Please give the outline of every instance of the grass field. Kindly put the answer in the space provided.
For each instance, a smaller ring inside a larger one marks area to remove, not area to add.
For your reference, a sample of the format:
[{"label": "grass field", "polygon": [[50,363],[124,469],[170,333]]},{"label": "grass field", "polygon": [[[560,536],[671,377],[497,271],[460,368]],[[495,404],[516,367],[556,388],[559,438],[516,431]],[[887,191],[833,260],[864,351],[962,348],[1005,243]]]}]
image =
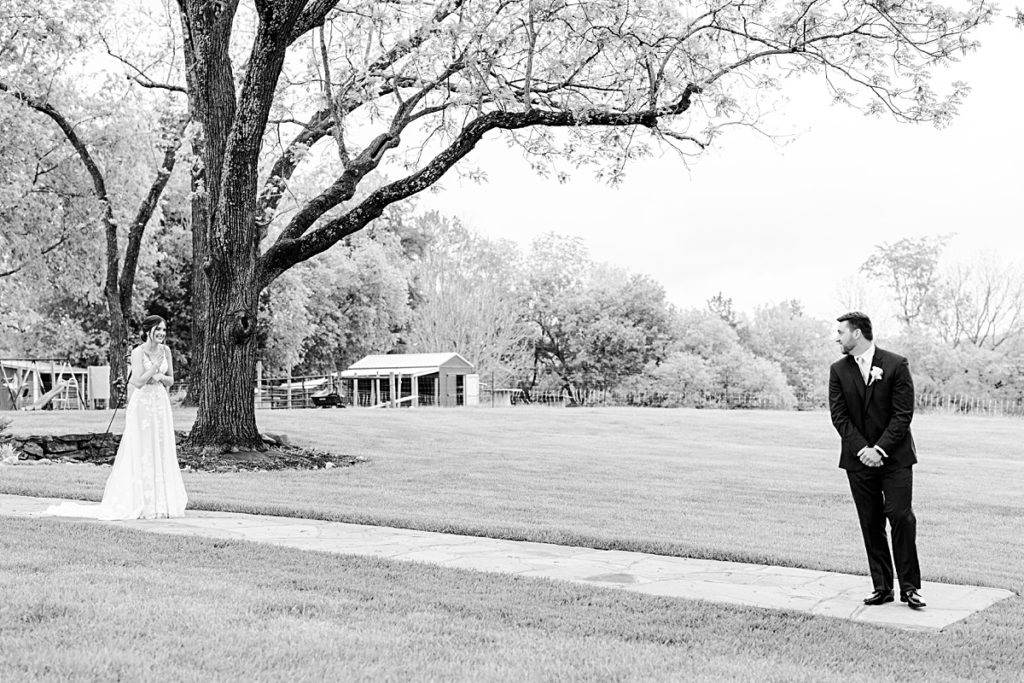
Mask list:
[{"label": "grass field", "polygon": [[[57,644],[34,650],[32,642],[63,643],[84,629],[99,628],[111,651],[138,646],[145,625],[107,632],[120,603],[105,593],[108,573],[128,575],[116,594],[127,596],[158,624],[185,618],[200,641],[232,623],[232,645],[267,653],[259,675],[238,677],[277,679],[303,658],[288,651],[334,653],[350,664],[317,660],[303,665],[309,679],[325,674],[397,679],[419,670],[427,678],[675,678],[723,677],[757,679],[1013,679],[1024,666],[1024,601],[1018,596],[939,634],[909,634],[825,619],[674,601],[438,569],[237,545],[219,549],[211,541],[152,538],[58,520],[4,521],[3,578],[19,599],[0,613],[0,632],[33,652],[0,668],[0,680],[8,673],[33,672],[63,650]],[[838,441],[824,413],[516,407],[512,409],[371,411],[359,410],[260,412],[261,429],[289,433],[297,443],[371,457],[367,464],[345,469],[266,473],[186,473],[186,484],[195,507],[281,514],[826,569],[863,574],[866,564],[844,474],[837,469]],[[922,415],[914,420],[920,460],[915,485],[921,559],[925,579],[1024,590],[1024,549],[1019,539],[1024,502],[1024,457],[1019,450],[1020,420]],[[0,467],[0,492],[98,499],[109,467],[57,465]],[[13,416],[15,433],[103,431],[109,412]],[[136,658],[113,661],[113,654],[77,669],[73,656],[64,663],[78,677],[138,671]],[[210,628],[181,604],[179,592],[195,592],[196,609],[207,612]],[[196,673],[223,664],[210,652],[188,658]],[[267,625],[282,641],[268,646],[260,626],[238,627],[247,620]],[[169,661],[178,651],[151,645],[153,661]],[[352,642],[371,646],[378,654],[351,654]],[[181,411],[176,424],[186,429],[193,415]],[[55,566],[43,558],[55,552],[63,559]],[[522,653],[540,653],[532,666]],[[81,600],[98,605],[82,612]]]}]

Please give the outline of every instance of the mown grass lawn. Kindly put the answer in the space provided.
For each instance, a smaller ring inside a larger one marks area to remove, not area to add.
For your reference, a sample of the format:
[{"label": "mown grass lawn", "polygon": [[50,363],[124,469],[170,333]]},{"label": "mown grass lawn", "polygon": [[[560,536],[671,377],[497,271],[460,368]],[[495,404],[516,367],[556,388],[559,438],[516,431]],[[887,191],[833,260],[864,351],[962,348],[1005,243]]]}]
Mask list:
[{"label": "mown grass lawn", "polygon": [[941,634],[904,632],[784,612],[748,609],[638,595],[559,582],[439,568],[427,565],[330,555],[207,539],[163,536],[61,520],[0,520],[0,569],[5,595],[0,607],[0,681],[153,680],[319,681],[324,680],[777,680],[796,681],[1009,679],[1019,674],[1021,663],[1018,607],[1004,603]]},{"label": "mown grass lawn", "polygon": [[[5,610],[0,629],[46,660],[60,649],[36,650],[24,634],[33,631],[57,644],[112,617],[117,608],[104,616],[64,609],[80,600],[102,602],[103,578],[120,561],[140,573],[120,590],[145,613],[174,615],[185,608],[178,591],[196,591],[197,610],[208,613],[210,638],[228,622],[239,646],[291,661],[287,651],[334,653],[304,666],[309,678],[324,674],[402,679],[414,671],[427,678],[641,678],[706,677],[802,679],[913,679],[1014,678],[1024,667],[1024,600],[1017,596],[940,634],[910,634],[831,620],[625,595],[613,592],[415,566],[240,545],[220,548],[210,541],[152,538],[56,520],[4,522],[18,564],[0,563],[19,597],[35,589],[44,619]],[[838,441],[824,413],[518,408],[513,409],[259,412],[261,429],[288,433],[297,443],[371,457],[370,463],[350,468],[309,472],[187,473],[186,484],[195,507],[271,513],[816,568],[864,574],[865,560],[844,474],[836,468]],[[923,415],[914,419],[920,459],[915,486],[924,579],[1002,587],[1021,593],[1024,583],[1024,551],[1019,536],[1024,503],[1024,457],[1019,450],[1021,420]],[[0,492],[99,499],[109,467],[57,465],[0,467]],[[109,412],[16,416],[12,430],[22,433],[103,431]],[[277,659],[239,668],[271,680],[287,671]],[[288,607],[287,619],[250,605],[278,598],[290,605],[301,596],[304,607]],[[54,537],[70,549],[57,569],[43,559]],[[337,634],[385,653],[350,655]],[[190,666],[220,665],[204,643]],[[111,651],[146,639],[108,633]],[[176,415],[178,426],[186,429],[193,415],[184,410]],[[169,663],[174,648],[145,656]],[[109,674],[114,663],[96,664]]]}]

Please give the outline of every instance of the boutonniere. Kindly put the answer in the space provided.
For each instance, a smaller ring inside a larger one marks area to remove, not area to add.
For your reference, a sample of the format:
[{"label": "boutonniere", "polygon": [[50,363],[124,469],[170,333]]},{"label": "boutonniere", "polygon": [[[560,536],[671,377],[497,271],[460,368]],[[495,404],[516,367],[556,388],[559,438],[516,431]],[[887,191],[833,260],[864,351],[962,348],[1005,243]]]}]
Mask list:
[{"label": "boutonniere", "polygon": [[873,366],[870,370],[870,378],[869,385],[874,383],[882,379],[883,373],[883,369],[879,366]]}]

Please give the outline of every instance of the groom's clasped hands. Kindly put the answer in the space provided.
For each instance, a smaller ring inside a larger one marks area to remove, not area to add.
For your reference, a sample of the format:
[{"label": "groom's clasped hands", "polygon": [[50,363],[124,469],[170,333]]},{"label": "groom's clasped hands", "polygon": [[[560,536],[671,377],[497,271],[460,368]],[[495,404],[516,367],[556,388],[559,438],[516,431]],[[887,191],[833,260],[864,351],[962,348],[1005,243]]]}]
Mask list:
[{"label": "groom's clasped hands", "polygon": [[865,466],[872,467],[880,467],[883,463],[884,456],[876,447],[866,446],[858,453],[858,458]]}]

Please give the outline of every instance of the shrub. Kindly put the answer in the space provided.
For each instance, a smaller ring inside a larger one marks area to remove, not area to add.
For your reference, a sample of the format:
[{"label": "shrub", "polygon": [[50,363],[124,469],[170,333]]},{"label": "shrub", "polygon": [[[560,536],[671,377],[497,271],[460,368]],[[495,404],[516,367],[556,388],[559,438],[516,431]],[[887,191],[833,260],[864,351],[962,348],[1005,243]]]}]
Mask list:
[{"label": "shrub", "polygon": [[13,444],[9,442],[0,443],[0,465],[13,464],[19,460],[19,452],[15,449]]}]

